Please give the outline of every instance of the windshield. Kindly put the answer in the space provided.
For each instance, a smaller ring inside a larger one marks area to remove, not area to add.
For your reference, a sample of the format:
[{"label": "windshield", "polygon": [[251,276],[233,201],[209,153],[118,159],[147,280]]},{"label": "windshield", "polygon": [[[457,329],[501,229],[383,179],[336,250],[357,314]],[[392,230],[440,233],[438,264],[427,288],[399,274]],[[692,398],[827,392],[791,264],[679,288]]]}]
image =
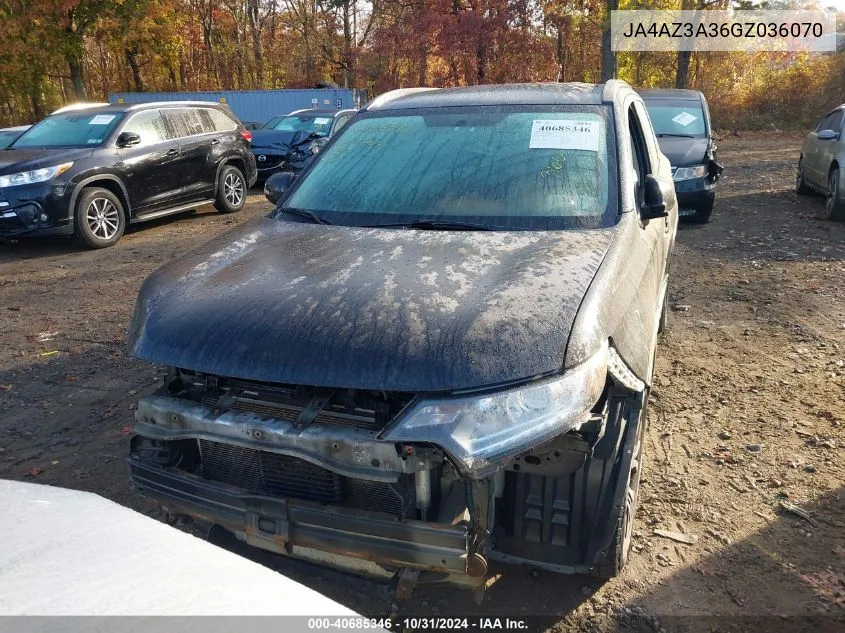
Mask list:
[{"label": "windshield", "polygon": [[286,207],[311,211],[334,223],[364,225],[395,224],[428,221],[476,223],[492,228],[523,229],[590,228],[614,224],[617,211],[615,148],[606,106],[499,106],[495,107],[457,107],[359,115],[322,154],[286,202]]},{"label": "windshield", "polygon": [[273,129],[279,131],[302,132],[309,132],[321,137],[327,136],[330,130],[333,118],[330,114],[325,115],[303,114],[297,115],[289,115],[276,122],[270,127],[271,120],[268,124],[268,129]]},{"label": "windshield", "polygon": [[50,116],[34,125],[12,144],[13,148],[43,147],[52,148],[77,147],[88,147],[101,145],[109,136],[118,124],[124,114],[115,112],[98,114],[81,111],[74,111]]},{"label": "windshield", "polygon": [[677,102],[669,104],[644,101],[655,131],[657,135],[700,137],[706,136],[706,130],[703,110],[698,102]]}]

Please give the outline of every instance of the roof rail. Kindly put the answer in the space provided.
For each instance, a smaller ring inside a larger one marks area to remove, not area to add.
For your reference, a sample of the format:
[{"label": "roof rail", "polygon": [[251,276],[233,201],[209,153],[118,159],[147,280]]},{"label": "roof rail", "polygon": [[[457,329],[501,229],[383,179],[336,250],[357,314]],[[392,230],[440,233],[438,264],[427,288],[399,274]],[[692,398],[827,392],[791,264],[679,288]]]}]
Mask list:
[{"label": "roof rail", "polygon": [[602,102],[608,103],[613,101],[617,92],[623,87],[631,89],[628,83],[622,80],[616,79],[612,79],[605,82],[602,92]]},{"label": "roof rail", "polygon": [[377,108],[399,98],[420,92],[427,91],[436,90],[439,88],[429,87],[417,87],[415,88],[408,88],[392,90],[376,97],[363,106],[361,110],[368,110],[372,108]]},{"label": "roof rail", "polygon": [[229,107],[228,103],[223,103],[215,101],[193,100],[167,100],[163,101],[154,101],[131,103],[121,103],[107,104],[116,107],[123,107],[127,111],[153,107]]}]

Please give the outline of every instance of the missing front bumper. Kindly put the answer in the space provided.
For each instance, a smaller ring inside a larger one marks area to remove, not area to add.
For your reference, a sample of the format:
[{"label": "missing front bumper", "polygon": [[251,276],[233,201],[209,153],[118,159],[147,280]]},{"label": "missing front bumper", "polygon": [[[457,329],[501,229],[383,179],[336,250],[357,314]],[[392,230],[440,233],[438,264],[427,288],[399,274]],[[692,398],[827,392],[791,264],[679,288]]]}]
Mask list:
[{"label": "missing front bumper", "polygon": [[130,481],[139,492],[153,497],[177,511],[223,527],[241,536],[248,544],[281,554],[296,556],[300,549],[309,549],[349,558],[369,561],[388,571],[403,568],[419,569],[442,574],[450,582],[475,586],[484,583],[484,571],[473,564],[473,557],[469,552],[470,536],[468,526],[431,523],[413,520],[400,521],[385,515],[301,501],[246,494],[234,487],[212,482],[173,469],[152,465],[132,456],[129,460]]}]

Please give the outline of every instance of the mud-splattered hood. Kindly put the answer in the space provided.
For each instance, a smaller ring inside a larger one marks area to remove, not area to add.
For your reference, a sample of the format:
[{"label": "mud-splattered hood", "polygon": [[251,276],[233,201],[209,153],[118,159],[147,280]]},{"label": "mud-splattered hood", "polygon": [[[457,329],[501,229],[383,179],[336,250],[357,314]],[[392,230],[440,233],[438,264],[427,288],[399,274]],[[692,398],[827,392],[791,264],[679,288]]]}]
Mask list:
[{"label": "mud-splattered hood", "polygon": [[594,231],[519,232],[428,231],[327,226],[263,219],[213,241],[202,249],[159,269],[142,286],[130,332],[130,349],[136,356],[158,363],[217,374],[266,381],[342,387],[410,391],[462,389],[513,381],[560,370],[575,313],[613,238],[613,229]]}]

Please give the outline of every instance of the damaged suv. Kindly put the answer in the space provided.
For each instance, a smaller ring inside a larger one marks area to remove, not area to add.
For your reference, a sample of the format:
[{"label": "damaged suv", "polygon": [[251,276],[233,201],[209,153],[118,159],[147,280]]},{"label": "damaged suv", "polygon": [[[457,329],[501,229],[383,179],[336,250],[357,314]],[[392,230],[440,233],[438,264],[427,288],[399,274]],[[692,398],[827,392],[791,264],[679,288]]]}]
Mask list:
[{"label": "damaged suv", "polygon": [[637,500],[645,409],[665,307],[669,266],[678,216],[669,162],[660,152],[641,98],[623,81],[602,84],[539,84],[394,91],[372,101],[330,142],[307,172],[293,182],[271,214],[161,268],[144,283],[129,332],[132,354],[169,367],[164,388],[139,402],[129,460],[132,485],[169,509],[225,528],[253,546],[366,574],[419,582],[447,582],[480,589],[492,560],[526,563],[557,572],[588,572],[607,578],[626,564]]}]

